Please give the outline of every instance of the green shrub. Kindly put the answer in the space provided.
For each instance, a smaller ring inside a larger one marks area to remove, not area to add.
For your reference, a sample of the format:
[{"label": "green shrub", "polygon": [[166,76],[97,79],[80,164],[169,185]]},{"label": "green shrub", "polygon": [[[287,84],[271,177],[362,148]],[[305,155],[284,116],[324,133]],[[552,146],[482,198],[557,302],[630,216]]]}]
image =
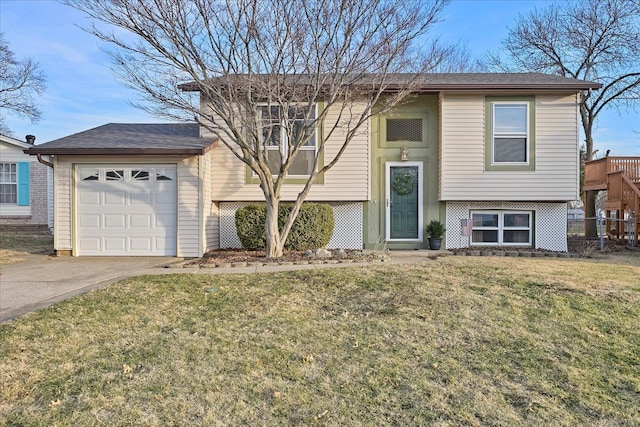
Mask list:
[{"label": "green shrub", "polygon": [[264,250],[266,246],[266,234],[265,230],[266,212],[266,206],[262,205],[252,204],[237,210],[235,214],[235,222],[238,236],[243,248],[251,250]]},{"label": "green shrub", "polygon": [[[333,210],[329,204],[306,202],[302,206],[289,234],[285,246],[285,250],[301,250],[321,248],[327,245],[333,233],[334,225],[334,219]],[[266,218],[266,206],[253,204],[236,211],[235,219],[238,236],[243,248],[251,250],[264,250],[266,246],[265,222]],[[283,226],[293,207],[293,203],[281,203],[279,207],[278,224],[280,230]]]},{"label": "green shrub", "polygon": [[[334,216],[332,207],[328,204],[314,203],[309,202],[303,204],[290,232],[285,245],[285,249],[290,250],[299,250],[316,249],[326,246],[329,242],[333,233],[334,227]],[[294,206],[291,204],[285,204],[280,206],[279,215],[279,226],[282,226]]]}]

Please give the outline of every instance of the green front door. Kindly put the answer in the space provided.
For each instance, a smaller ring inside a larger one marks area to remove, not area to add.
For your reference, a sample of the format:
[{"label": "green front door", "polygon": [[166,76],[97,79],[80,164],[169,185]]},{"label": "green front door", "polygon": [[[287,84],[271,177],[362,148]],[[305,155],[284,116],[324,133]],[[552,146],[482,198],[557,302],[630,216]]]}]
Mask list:
[{"label": "green front door", "polygon": [[388,199],[389,206],[388,207],[388,238],[391,240],[409,240],[420,239],[422,234],[419,229],[419,215],[420,211],[419,188],[420,171],[418,166],[389,166]]}]

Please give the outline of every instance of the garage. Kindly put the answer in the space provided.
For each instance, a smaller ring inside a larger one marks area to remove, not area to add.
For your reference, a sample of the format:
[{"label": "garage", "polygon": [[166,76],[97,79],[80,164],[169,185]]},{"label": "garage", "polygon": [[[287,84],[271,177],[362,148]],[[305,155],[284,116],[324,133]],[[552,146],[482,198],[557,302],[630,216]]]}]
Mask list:
[{"label": "garage", "polygon": [[147,164],[76,165],[75,170],[76,192],[76,256],[177,256],[177,174],[176,165],[164,164],[151,165]]}]

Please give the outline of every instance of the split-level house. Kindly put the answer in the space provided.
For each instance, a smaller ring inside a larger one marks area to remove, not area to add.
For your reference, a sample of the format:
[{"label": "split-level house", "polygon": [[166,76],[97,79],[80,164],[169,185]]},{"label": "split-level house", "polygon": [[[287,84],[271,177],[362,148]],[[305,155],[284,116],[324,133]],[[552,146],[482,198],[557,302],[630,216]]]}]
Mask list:
[{"label": "split-level house", "polygon": [[[582,92],[599,89],[600,84],[543,74],[430,74],[423,76],[412,98],[387,113],[375,116],[352,141],[336,165],[317,180],[306,200],[332,204],[335,216],[335,229],[329,248],[427,248],[424,226],[433,218],[446,224],[445,247],[451,249],[473,246],[528,247],[566,252],[567,201],[579,199],[579,98]],[[108,124],[24,150],[29,154],[48,154],[53,158],[55,210],[55,248],[60,254],[85,255],[155,255],[197,257],[214,248],[239,247],[234,220],[235,211],[246,204],[264,201],[256,176],[210,133],[194,124]],[[282,200],[293,200],[301,189],[317,147],[311,142],[301,152],[282,190]],[[328,140],[323,156],[331,159],[342,143],[339,131]],[[202,108],[209,102],[201,96]],[[330,110],[326,122],[333,119]]]}]

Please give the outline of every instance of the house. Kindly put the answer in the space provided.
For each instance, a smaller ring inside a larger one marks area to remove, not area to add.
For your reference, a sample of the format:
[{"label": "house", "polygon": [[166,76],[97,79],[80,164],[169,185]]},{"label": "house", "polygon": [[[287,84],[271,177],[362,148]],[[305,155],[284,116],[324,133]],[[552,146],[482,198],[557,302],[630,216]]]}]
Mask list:
[{"label": "house", "polygon": [[0,225],[25,225],[29,224],[53,226],[53,214],[51,194],[52,190],[52,171],[43,164],[39,163],[36,158],[26,154],[22,151],[31,147],[36,139],[31,135],[27,135],[26,142],[4,135],[0,135]]},{"label": "house", "polygon": [[[567,251],[567,201],[579,199],[578,110],[580,91],[598,89],[601,84],[549,75],[528,74],[426,74],[420,81],[413,98],[386,114],[373,117],[353,140],[335,166],[315,183],[306,200],[328,202],[334,207],[336,227],[329,247],[410,249],[427,248],[424,226],[434,218],[446,223],[445,247],[449,249],[473,246],[515,246]],[[30,154],[49,155],[53,157],[55,190],[55,248],[59,253],[78,255],[160,255],[196,257],[211,249],[239,246],[233,213],[243,205],[264,200],[256,176],[211,134],[193,124],[109,124],[24,150]],[[301,189],[308,164],[304,159],[318,149],[311,144],[300,155],[295,174],[282,188],[282,200],[293,200]],[[340,133],[333,133],[325,148],[324,157],[330,159],[340,146]],[[328,121],[339,119],[329,111]],[[207,100],[203,97],[201,108],[206,108]],[[399,85],[406,79],[397,75]]]}]

